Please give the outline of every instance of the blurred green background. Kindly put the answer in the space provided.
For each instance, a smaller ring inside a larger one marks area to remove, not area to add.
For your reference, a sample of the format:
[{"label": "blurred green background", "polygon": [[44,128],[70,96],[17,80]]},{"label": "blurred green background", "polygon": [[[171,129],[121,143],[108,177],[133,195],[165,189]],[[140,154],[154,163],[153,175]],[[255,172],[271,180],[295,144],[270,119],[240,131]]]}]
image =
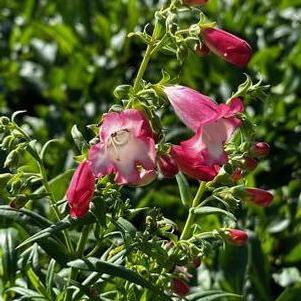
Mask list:
[{"label": "blurred green background", "polygon": [[[153,14],[162,1],[142,0],[107,1],[103,0],[0,0],[0,114],[10,115],[15,110],[27,110],[24,120],[31,135],[42,142],[52,138],[60,138],[64,141],[52,151],[46,164],[51,178],[74,165],[72,157],[76,151],[69,131],[75,123],[91,139],[93,134],[84,127],[88,124],[97,123],[100,117],[115,101],[112,93],[116,85],[131,82],[139,65],[145,45],[135,38],[127,39],[127,33],[140,29],[153,20]],[[204,9],[206,16],[224,29],[244,38],[251,44],[254,54],[246,72],[255,79],[260,77],[271,86],[268,99],[264,103],[256,102],[248,103],[247,113],[257,125],[258,140],[268,141],[272,148],[270,157],[261,163],[255,172],[248,177],[248,184],[274,190],[275,200],[269,209],[247,208],[240,217],[240,225],[252,231],[250,244],[245,248],[228,248],[212,254],[199,276],[200,285],[209,288],[217,282],[223,289],[240,293],[244,292],[248,300],[270,301],[301,300],[301,280],[301,206],[300,191],[301,159],[301,0],[209,0]],[[183,84],[192,87],[221,101],[226,100],[245,78],[243,72],[212,55],[205,58],[200,58],[191,53],[179,73],[180,67],[173,56],[158,55],[147,71],[146,78],[151,81],[159,80],[162,66]],[[136,206],[148,205],[160,207],[166,217],[176,220],[181,225],[186,217],[186,212],[180,203],[175,180],[161,180],[144,189],[128,189]],[[172,115],[166,115],[163,120],[173,142],[187,134]],[[203,223],[215,223],[214,217]]]}]

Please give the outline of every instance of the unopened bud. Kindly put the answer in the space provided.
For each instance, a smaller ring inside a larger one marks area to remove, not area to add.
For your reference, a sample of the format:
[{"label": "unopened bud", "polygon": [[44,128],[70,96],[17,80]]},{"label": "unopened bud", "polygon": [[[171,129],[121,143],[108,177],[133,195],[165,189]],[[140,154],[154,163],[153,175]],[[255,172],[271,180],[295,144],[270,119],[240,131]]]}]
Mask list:
[{"label": "unopened bud", "polygon": [[252,171],[256,169],[257,165],[257,161],[254,159],[250,157],[245,157],[244,160],[244,165],[247,170]]},{"label": "unopened bud", "polygon": [[189,285],[186,282],[179,278],[174,278],[176,279],[172,279],[171,283],[171,287],[172,291],[179,295],[180,296],[184,296],[188,294],[190,289]]},{"label": "unopened bud", "polygon": [[205,44],[201,43],[203,44],[199,44],[196,48],[195,52],[198,56],[203,57],[208,55],[210,51],[208,47]]},{"label": "unopened bud", "polygon": [[251,148],[251,154],[255,156],[255,157],[262,158],[268,156],[270,152],[270,148],[269,144],[268,144],[264,142],[258,142],[254,144],[253,144]]},{"label": "unopened bud", "polygon": [[245,245],[248,239],[248,236],[246,232],[241,230],[235,229],[227,229],[226,232],[227,237],[226,238],[228,242],[232,244],[237,246],[241,246]]},{"label": "unopened bud", "polygon": [[243,170],[239,168],[237,168],[232,172],[231,177],[231,179],[235,182],[239,181],[243,176]]}]

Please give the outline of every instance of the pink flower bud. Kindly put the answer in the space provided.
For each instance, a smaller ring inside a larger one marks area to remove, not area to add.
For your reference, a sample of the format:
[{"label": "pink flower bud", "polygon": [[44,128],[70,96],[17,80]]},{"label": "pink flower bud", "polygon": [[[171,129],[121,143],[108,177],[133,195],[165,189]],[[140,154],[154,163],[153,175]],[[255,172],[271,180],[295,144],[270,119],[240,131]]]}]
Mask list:
[{"label": "pink flower bud", "polygon": [[184,0],[184,4],[189,5],[200,5],[205,4],[209,1],[207,0]]},{"label": "pink flower bud", "polygon": [[170,178],[174,177],[178,172],[179,171],[175,160],[169,155],[163,155],[159,157],[158,162],[159,168],[161,172],[165,177]]},{"label": "pink flower bud", "polygon": [[257,165],[257,161],[255,159],[248,157],[244,157],[244,165],[247,170],[252,171],[256,169]]},{"label": "pink flower bud", "polygon": [[179,295],[180,296],[184,296],[188,294],[190,289],[190,288],[187,283],[183,281],[183,280],[179,278],[174,278],[176,279],[172,279],[171,283],[171,287],[172,291]]},{"label": "pink flower bud", "polygon": [[239,168],[237,168],[232,172],[231,177],[231,179],[236,182],[240,180],[243,176],[243,170]]},{"label": "pink flower bud", "polygon": [[256,188],[245,188],[246,196],[246,200],[254,203],[260,206],[265,207],[269,206],[271,203],[273,199],[273,195],[267,191],[262,189]]},{"label": "pink flower bud", "polygon": [[232,244],[237,246],[241,246],[245,245],[248,239],[248,236],[246,232],[241,230],[235,229],[228,229],[226,235],[227,233],[227,241]]},{"label": "pink flower bud", "polygon": [[199,45],[198,45],[195,51],[195,52],[198,56],[203,57],[208,55],[210,51],[208,47],[204,44],[203,43]]},{"label": "pink flower bud", "polygon": [[270,151],[270,145],[264,142],[258,142],[254,144],[253,144],[251,148],[251,153],[255,156],[259,158],[265,157],[269,155]]},{"label": "pink flower bud", "polygon": [[67,191],[67,196],[68,204],[70,208],[70,213],[71,217],[76,218],[83,217],[87,213],[89,209],[89,205],[94,193],[95,177],[92,171],[90,166],[90,162],[86,161],[80,163],[72,177],[69,187]]},{"label": "pink flower bud", "polygon": [[203,28],[201,34],[207,47],[214,53],[228,62],[239,67],[243,67],[247,65],[251,57],[252,52],[251,48],[247,42],[223,30],[216,28]]}]

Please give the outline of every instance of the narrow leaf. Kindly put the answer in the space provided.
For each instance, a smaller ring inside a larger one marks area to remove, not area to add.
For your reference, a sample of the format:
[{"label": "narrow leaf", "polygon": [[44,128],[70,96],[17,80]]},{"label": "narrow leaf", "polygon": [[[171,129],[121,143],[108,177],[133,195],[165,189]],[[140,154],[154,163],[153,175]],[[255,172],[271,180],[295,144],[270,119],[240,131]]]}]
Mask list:
[{"label": "narrow leaf", "polygon": [[194,213],[200,215],[218,214],[221,214],[226,216],[235,221],[236,220],[235,216],[231,213],[225,210],[221,209],[217,207],[205,206],[201,207],[199,207],[194,209]]},{"label": "narrow leaf", "polygon": [[178,185],[180,193],[181,200],[184,206],[190,206],[192,201],[192,196],[188,181],[187,180],[183,173],[179,172],[176,176],[176,178]]}]

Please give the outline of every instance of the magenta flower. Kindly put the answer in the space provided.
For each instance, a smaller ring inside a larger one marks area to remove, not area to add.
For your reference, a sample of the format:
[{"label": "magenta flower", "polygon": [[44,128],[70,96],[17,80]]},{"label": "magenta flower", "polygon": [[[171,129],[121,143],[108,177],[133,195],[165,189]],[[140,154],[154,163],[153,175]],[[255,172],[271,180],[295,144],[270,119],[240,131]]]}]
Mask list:
[{"label": "magenta flower", "polygon": [[238,246],[244,246],[246,243],[248,239],[248,236],[246,232],[241,230],[235,229],[228,229],[227,232],[227,241],[232,244]]},{"label": "magenta flower", "polygon": [[180,143],[180,145],[173,145],[171,149],[171,154],[177,163],[180,170],[190,176],[199,180],[210,181],[217,175],[221,165],[227,163],[228,157],[224,150],[224,145],[229,139],[235,130],[242,122],[235,116],[243,110],[243,102],[238,98],[232,99],[229,105],[223,104],[219,105],[213,102],[210,98],[195,91],[189,88],[181,86],[170,86],[164,90],[177,115],[187,127],[191,128],[196,133],[193,137]]},{"label": "magenta flower", "polygon": [[250,46],[246,41],[223,30],[216,28],[203,28],[201,34],[204,42],[209,49],[218,56],[222,58],[226,61],[230,63],[239,67],[243,67],[247,65],[251,58],[252,50]]},{"label": "magenta flower", "polygon": [[176,162],[172,156],[165,154],[166,155],[161,155],[158,160],[158,164],[160,172],[165,176],[163,177],[171,178],[175,176],[178,172],[178,167]]},{"label": "magenta flower", "polygon": [[251,153],[255,156],[259,158],[262,158],[268,156],[270,152],[270,145],[265,142],[258,142],[254,144],[253,144],[251,148]]},{"label": "magenta flower", "polygon": [[273,199],[273,195],[269,192],[265,190],[257,188],[245,188],[245,200],[248,201],[252,202],[257,205],[259,206],[266,207],[270,205]]},{"label": "magenta flower", "polygon": [[101,125],[99,134],[100,138],[100,142],[91,148],[89,154],[89,158],[93,171],[98,178],[111,173],[115,174],[115,182],[120,185],[146,185],[156,178],[156,152],[154,138],[149,122],[140,111],[133,109],[128,109],[120,113],[113,112],[106,114]]},{"label": "magenta flower", "polygon": [[91,169],[90,162],[86,161],[80,163],[73,175],[67,191],[67,198],[71,217],[75,218],[82,217],[87,213],[89,209],[89,205],[94,193],[95,177]]},{"label": "magenta flower", "polygon": [[190,288],[188,284],[183,280],[179,278],[175,278],[171,280],[171,288],[173,292],[180,296],[184,296],[188,294],[190,290]]}]

